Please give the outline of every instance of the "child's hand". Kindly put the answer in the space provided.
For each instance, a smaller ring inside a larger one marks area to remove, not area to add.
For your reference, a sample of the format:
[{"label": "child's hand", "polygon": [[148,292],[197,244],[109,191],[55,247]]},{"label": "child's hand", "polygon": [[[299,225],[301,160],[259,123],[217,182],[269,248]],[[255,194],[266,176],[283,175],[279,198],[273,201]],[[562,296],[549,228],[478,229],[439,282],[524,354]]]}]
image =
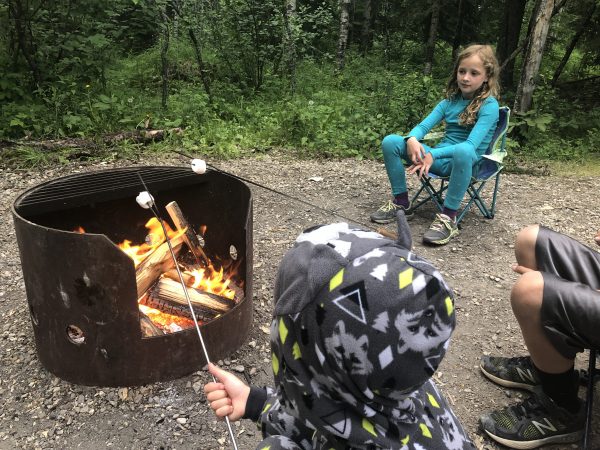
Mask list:
[{"label": "child's hand", "polygon": [[523,274],[534,271],[534,270],[525,266],[517,265],[519,264],[515,263],[512,266],[512,270],[517,273],[522,275]]},{"label": "child's hand", "polygon": [[212,409],[217,417],[221,418],[228,416],[231,421],[236,421],[244,416],[247,401],[251,388],[234,375],[209,362],[208,368],[209,372],[217,379],[217,382],[209,382],[204,387],[204,391]]},{"label": "child's hand", "polygon": [[422,158],[421,163],[416,163],[410,166],[407,170],[410,175],[418,171],[418,175],[420,179],[424,175],[428,175],[431,166],[434,160],[431,153],[426,153]]},{"label": "child's hand", "polygon": [[416,165],[422,163],[425,152],[423,147],[421,143],[415,138],[411,137],[406,141],[407,149],[407,154],[409,158],[413,165]]},{"label": "child's hand", "polygon": [[600,246],[600,231],[599,229],[594,238],[594,239],[596,243],[596,244]]}]

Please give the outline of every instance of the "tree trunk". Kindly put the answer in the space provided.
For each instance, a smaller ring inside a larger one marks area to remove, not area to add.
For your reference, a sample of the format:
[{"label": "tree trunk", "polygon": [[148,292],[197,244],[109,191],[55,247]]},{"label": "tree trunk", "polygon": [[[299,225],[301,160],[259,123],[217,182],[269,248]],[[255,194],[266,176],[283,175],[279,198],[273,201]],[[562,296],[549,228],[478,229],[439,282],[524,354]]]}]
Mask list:
[{"label": "tree trunk", "polygon": [[372,8],[373,10],[372,0],[364,0],[363,22],[362,27],[361,39],[363,54],[367,54],[371,48],[373,42],[372,19]]},{"label": "tree trunk", "polygon": [[501,73],[501,84],[504,89],[510,90],[514,88],[514,68],[515,62],[514,58],[509,60],[509,56],[519,47],[519,39],[527,0],[506,0],[504,8],[504,16],[498,46],[498,58],[503,66]]},{"label": "tree trunk", "polygon": [[429,35],[428,40],[426,45],[425,60],[425,65],[423,71],[423,75],[430,75],[432,70],[434,55],[440,12],[441,0],[433,0],[432,5],[431,19],[429,31]]},{"label": "tree trunk", "polygon": [[536,84],[536,78],[538,74],[540,66],[554,5],[554,0],[537,0],[532,17],[533,18],[531,30],[526,51],[523,60],[523,65],[514,105],[514,111],[523,113],[528,111],[531,107],[533,94]]},{"label": "tree trunk", "polygon": [[36,51],[35,44],[32,35],[30,18],[27,15],[27,5],[23,5],[22,0],[17,0],[8,2],[9,12],[9,17],[13,19],[15,32],[19,49],[27,63],[34,81],[38,87],[42,81],[42,71],[41,71],[35,55]]},{"label": "tree trunk", "polygon": [[575,47],[578,41],[585,31],[592,19],[597,6],[596,0],[594,0],[591,7],[590,11],[586,15],[565,51],[565,53],[561,61],[556,69],[551,83],[552,87],[555,87],[558,80],[563,70],[569,59],[571,54]]},{"label": "tree trunk", "polygon": [[212,97],[210,87],[210,82],[208,78],[201,52],[194,30],[190,27],[188,30],[188,33],[191,40],[194,48],[200,76],[206,93],[208,97],[209,104],[213,104]]},{"label": "tree trunk", "polygon": [[161,69],[162,87],[162,91],[161,104],[163,109],[167,109],[168,95],[168,78],[169,74],[168,59],[167,55],[169,46],[169,39],[170,29],[167,15],[163,10],[162,14],[163,24],[162,23],[163,28],[161,48]]},{"label": "tree trunk", "polygon": [[457,24],[454,35],[452,51],[452,60],[456,61],[458,53],[458,50],[461,44],[461,38],[464,20],[464,0],[459,0],[457,16],[458,16]]},{"label": "tree trunk", "polygon": [[286,0],[285,16],[286,36],[285,50],[288,70],[288,72],[290,79],[290,89],[293,95],[296,88],[296,67],[297,61],[296,42],[297,32],[296,28],[297,24],[296,0]]},{"label": "tree trunk", "polygon": [[338,43],[337,56],[337,67],[338,71],[342,71],[344,67],[345,63],[345,55],[348,41],[349,23],[349,10],[350,0],[340,0],[340,30]]}]

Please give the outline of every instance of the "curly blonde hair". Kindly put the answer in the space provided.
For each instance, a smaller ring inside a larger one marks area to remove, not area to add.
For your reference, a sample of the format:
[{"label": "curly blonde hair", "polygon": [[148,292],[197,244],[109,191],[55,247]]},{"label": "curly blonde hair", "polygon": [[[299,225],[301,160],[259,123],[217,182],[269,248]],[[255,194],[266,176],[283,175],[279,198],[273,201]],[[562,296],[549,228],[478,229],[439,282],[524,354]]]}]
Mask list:
[{"label": "curly blonde hair", "polygon": [[458,56],[451,76],[447,84],[446,91],[446,98],[451,100],[457,98],[461,93],[457,81],[457,72],[460,64],[464,59],[475,55],[479,56],[485,69],[488,80],[482,84],[479,90],[475,92],[472,100],[459,117],[459,123],[462,125],[471,125],[475,123],[477,119],[477,115],[481,106],[486,98],[491,97],[499,99],[500,89],[499,75],[500,73],[500,67],[492,47],[488,45],[481,45],[475,44],[469,46],[462,50]]}]

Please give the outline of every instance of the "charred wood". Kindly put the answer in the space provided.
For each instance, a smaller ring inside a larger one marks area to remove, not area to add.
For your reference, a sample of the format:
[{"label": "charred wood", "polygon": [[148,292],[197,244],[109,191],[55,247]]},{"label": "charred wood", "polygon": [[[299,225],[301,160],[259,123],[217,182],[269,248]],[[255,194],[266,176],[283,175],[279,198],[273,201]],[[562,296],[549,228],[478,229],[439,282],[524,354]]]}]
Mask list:
[{"label": "charred wood", "polygon": [[198,265],[203,266],[201,265],[207,266],[210,264],[208,259],[202,248],[199,240],[183,214],[178,204],[174,201],[173,201],[166,205],[166,209],[176,228],[180,231],[185,230],[183,237],[185,242],[193,254],[197,261]]}]

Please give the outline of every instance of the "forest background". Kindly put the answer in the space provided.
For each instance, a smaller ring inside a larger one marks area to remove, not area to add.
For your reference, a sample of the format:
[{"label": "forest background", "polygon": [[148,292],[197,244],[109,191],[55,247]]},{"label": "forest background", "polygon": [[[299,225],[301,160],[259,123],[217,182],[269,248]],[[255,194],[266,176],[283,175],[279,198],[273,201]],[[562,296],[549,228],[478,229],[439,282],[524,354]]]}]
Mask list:
[{"label": "forest background", "polygon": [[4,164],[31,166],[90,158],[119,158],[139,152],[141,144],[158,153],[174,148],[196,155],[225,157],[276,150],[312,157],[379,158],[379,145],[385,134],[406,132],[423,118],[442,97],[457,51],[471,43],[489,43],[495,47],[502,67],[502,104],[512,107],[508,165],[517,171],[523,161],[551,160],[560,168],[600,167],[600,0],[222,0],[119,0],[88,2],[72,0],[2,0],[0,7],[0,156]]}]

